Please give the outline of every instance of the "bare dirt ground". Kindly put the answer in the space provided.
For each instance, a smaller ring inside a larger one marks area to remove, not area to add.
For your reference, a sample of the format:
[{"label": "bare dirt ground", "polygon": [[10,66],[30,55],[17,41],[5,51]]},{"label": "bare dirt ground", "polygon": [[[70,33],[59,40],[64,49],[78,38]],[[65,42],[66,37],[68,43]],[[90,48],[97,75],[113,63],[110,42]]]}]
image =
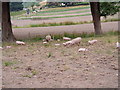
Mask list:
[{"label": "bare dirt ground", "polygon": [[[32,38],[38,36],[44,36],[48,34],[62,34],[66,32],[67,33],[84,33],[82,32],[89,33],[94,32],[94,27],[92,23],[90,24],[85,24],[75,25],[61,26],[57,26],[45,27],[41,27],[27,28],[14,28],[13,31],[14,34],[17,39],[21,39]],[[107,32],[112,30],[114,31],[118,30],[118,22],[105,22],[107,23],[103,23],[101,24],[103,32]]]},{"label": "bare dirt ground", "polygon": [[[118,37],[116,36],[109,36],[108,34],[108,36],[92,38],[83,38],[79,46],[75,45],[68,48],[63,46],[64,45],[56,46],[53,44],[57,43],[61,44],[66,41],[54,41],[46,45],[42,45],[42,41],[34,42],[26,42],[26,46],[20,46],[13,44],[4,44],[4,49],[6,45],[11,45],[12,47],[13,48],[5,49],[3,51],[3,87],[6,88],[117,88],[118,86],[118,51],[115,47],[115,43],[117,42]],[[87,41],[92,39],[96,39],[99,41],[93,45],[89,45],[88,46]],[[88,49],[88,51],[84,52],[78,52],[78,49],[83,47]]]}]

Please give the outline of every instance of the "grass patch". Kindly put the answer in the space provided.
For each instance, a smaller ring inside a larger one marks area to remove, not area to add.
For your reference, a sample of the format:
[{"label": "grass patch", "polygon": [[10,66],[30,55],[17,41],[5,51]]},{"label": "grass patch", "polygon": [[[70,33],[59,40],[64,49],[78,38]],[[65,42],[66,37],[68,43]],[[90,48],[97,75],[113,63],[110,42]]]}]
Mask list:
[{"label": "grass patch", "polygon": [[26,11],[24,10],[20,11],[18,11],[10,12],[10,15],[13,16],[21,15],[26,13]]},{"label": "grass patch", "polygon": [[49,59],[52,55],[52,53],[49,52],[47,56]]},{"label": "grass patch", "polygon": [[84,9],[91,8],[88,6],[84,6],[86,7],[81,7],[73,8],[61,9],[57,9],[47,10],[49,11],[45,10],[47,11],[42,11],[38,13],[50,13],[59,12],[70,11],[75,10]]},{"label": "grass patch", "polygon": [[[46,16],[46,15],[60,15],[60,14],[70,14],[73,13],[73,12],[70,13],[68,12],[68,13],[67,12],[66,13],[64,11],[73,11],[73,10],[87,9],[87,8],[90,8],[88,5],[83,7],[68,7],[66,8],[65,6],[64,8],[51,8],[51,9],[47,9],[47,10],[41,11],[36,14],[33,14],[31,13],[31,15],[30,16]],[[22,14],[25,14],[26,12],[25,10],[22,10],[23,11],[11,12],[11,16],[16,16],[19,15],[19,17],[13,17],[13,19],[16,19],[25,16],[25,15],[22,15]],[[87,12],[87,10],[83,11],[76,12],[77,13]],[[30,17],[29,16],[25,17],[25,19],[30,19]],[[64,12],[64,13],[60,13],[58,14],[58,12]],[[45,14],[45,13],[48,13],[48,14]],[[55,14],[55,13],[57,13]],[[41,19],[39,18],[39,19]],[[75,13],[75,12],[74,13]],[[54,14],[53,13],[54,13]],[[24,19],[24,18],[23,18]]]},{"label": "grass patch", "polygon": [[3,62],[4,66],[10,66],[14,64],[16,64],[16,62],[12,61],[7,61]]},{"label": "grass patch", "polygon": [[26,39],[21,41],[28,42],[33,42],[40,41],[44,39],[44,37],[38,36],[37,37],[30,39]]},{"label": "grass patch", "polygon": [[46,16],[50,15],[48,16],[53,15],[60,15],[69,14],[73,14],[80,13],[89,12],[91,10],[83,10],[85,11],[81,11],[71,12],[65,12],[63,13],[59,12],[61,13],[56,13],[44,14],[40,14],[38,13],[30,16]]},{"label": "grass patch", "polygon": [[[97,37],[110,36],[116,36],[120,34],[120,32],[116,31],[108,31],[110,32],[106,32],[101,35],[96,35],[93,33],[88,33],[90,34],[83,32],[85,33],[68,33],[60,34],[52,35],[52,38],[55,40],[59,39],[62,40],[64,36],[65,37],[69,37],[73,39],[77,37],[88,38],[93,37],[91,38]],[[22,40],[25,41],[32,42],[36,42],[44,39],[44,36],[40,36],[38,37],[26,40]],[[51,44],[49,42],[48,44],[44,44],[45,47],[47,47]],[[51,57],[52,54],[50,53],[48,53],[48,58]],[[108,40],[108,42],[109,42],[109,41]]]},{"label": "grass patch", "polygon": [[37,72],[37,71],[35,69],[31,71],[30,74],[24,75],[21,76],[31,78],[38,73]]},{"label": "grass patch", "polygon": [[19,18],[23,20],[29,19],[33,20],[46,19],[59,18],[74,17],[81,16],[87,16],[92,14],[84,14],[82,15],[73,15],[61,16],[49,17],[26,17],[28,18],[24,17]]},{"label": "grass patch", "polygon": [[32,70],[31,72],[33,76],[37,74],[37,71],[36,70]]},{"label": "grass patch", "polygon": [[111,22],[116,21],[120,21],[120,18],[115,18],[111,19],[107,19],[102,21],[103,22]]},{"label": "grass patch", "polygon": [[33,78],[32,77],[32,75],[23,75],[23,77]]},{"label": "grass patch", "polygon": [[112,35],[117,36],[115,35],[120,35],[120,31],[114,31],[110,30],[112,31],[107,32],[102,35],[106,36],[105,35],[107,36]]}]

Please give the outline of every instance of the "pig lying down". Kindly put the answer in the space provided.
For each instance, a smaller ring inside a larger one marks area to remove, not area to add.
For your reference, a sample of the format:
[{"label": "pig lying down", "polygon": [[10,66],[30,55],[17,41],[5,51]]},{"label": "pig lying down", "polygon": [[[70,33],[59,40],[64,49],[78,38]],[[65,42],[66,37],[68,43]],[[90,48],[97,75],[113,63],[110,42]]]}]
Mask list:
[{"label": "pig lying down", "polygon": [[25,45],[25,42],[20,41],[16,41],[16,44],[19,45]]},{"label": "pig lying down", "polygon": [[63,37],[63,40],[67,40],[67,41],[71,40],[71,38],[67,37]]},{"label": "pig lying down", "polygon": [[77,38],[70,40],[72,41],[68,41],[62,44],[65,46],[69,46],[77,44],[77,45],[80,44],[81,40],[81,37],[77,37]]},{"label": "pig lying down", "polygon": [[89,39],[88,43],[91,45],[97,42],[97,40],[92,40],[90,41]]},{"label": "pig lying down", "polygon": [[85,48],[81,48],[77,51],[80,52],[84,52],[89,50]]}]

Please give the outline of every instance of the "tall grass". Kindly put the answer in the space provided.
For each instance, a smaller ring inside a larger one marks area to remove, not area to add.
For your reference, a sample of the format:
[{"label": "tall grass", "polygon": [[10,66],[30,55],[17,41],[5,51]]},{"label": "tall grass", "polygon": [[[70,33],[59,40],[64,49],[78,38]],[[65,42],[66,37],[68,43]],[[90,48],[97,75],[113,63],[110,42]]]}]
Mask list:
[{"label": "tall grass", "polygon": [[24,10],[20,11],[15,11],[10,13],[11,16],[15,16],[24,14],[26,11]]},{"label": "tall grass", "polygon": [[[71,22],[67,21],[67,22],[54,23],[48,23],[38,24],[34,24],[27,26],[30,27],[45,27],[52,26],[56,26],[69,25],[74,25],[78,24],[77,22],[75,23],[76,22]],[[82,24],[82,22],[78,22],[80,23],[79,24]]]},{"label": "tall grass", "polygon": [[[77,37],[88,38],[93,37],[97,37],[110,36],[115,36],[120,35],[120,32],[116,31],[108,31],[110,32],[106,32],[101,35],[96,35],[93,33],[84,33],[86,32],[80,33],[69,33],[59,34],[51,35],[54,40],[60,39],[61,41],[63,38],[64,37],[71,37],[69,38],[73,39]],[[36,36],[35,38],[24,40],[25,41],[35,42],[38,41],[42,40],[46,37],[44,36]]]}]

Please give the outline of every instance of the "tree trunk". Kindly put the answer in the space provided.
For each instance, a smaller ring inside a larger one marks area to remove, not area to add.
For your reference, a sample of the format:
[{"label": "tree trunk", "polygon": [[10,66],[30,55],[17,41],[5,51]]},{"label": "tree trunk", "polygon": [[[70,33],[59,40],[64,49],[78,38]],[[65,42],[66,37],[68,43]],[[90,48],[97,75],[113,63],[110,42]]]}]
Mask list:
[{"label": "tree trunk", "polygon": [[1,28],[2,16],[2,2],[0,0],[0,26]]},{"label": "tree trunk", "polygon": [[10,11],[9,2],[2,2],[2,41],[5,42],[12,42],[16,40],[13,34],[12,29],[11,20],[10,15]]},{"label": "tree trunk", "polygon": [[101,26],[100,13],[100,3],[98,2],[90,2],[91,11],[93,19],[94,26],[95,32],[95,34],[99,35],[102,34]]}]

